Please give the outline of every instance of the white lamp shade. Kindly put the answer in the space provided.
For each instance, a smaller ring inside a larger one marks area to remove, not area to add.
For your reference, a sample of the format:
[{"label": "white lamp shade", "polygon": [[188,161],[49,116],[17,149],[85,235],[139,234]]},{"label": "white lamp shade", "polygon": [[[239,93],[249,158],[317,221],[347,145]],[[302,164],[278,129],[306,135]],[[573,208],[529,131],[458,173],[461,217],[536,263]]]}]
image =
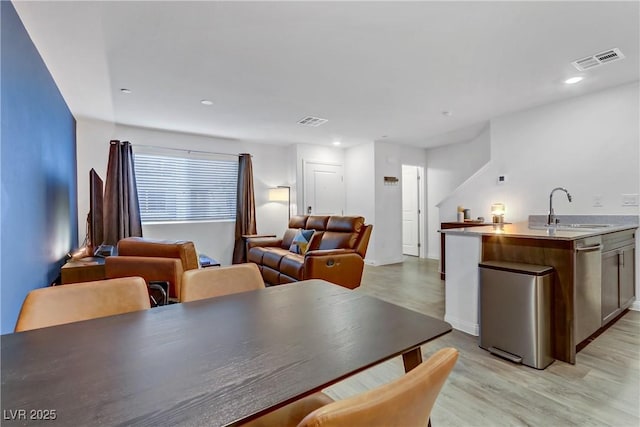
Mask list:
[{"label": "white lamp shade", "polygon": [[289,200],[289,189],[287,188],[270,188],[269,191],[268,200],[274,202],[288,202]]},{"label": "white lamp shade", "polygon": [[502,203],[496,203],[491,205],[491,213],[494,215],[504,215],[505,211],[505,205]]}]

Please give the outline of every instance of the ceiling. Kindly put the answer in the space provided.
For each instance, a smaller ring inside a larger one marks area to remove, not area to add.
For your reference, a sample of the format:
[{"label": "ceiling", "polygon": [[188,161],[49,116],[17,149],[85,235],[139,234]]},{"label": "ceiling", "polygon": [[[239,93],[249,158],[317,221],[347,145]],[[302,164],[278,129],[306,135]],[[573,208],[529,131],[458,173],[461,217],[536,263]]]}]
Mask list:
[{"label": "ceiling", "polygon": [[[601,2],[291,2],[13,2],[17,10],[75,117],[100,119],[123,124],[274,144],[309,143],[327,145],[337,139],[347,146],[378,140],[427,147],[468,140],[480,132],[490,119],[511,112],[614,86],[639,79],[640,2]],[[583,72],[577,71],[570,62],[614,47],[620,49],[627,58]],[[296,122],[309,114],[329,121],[320,127],[304,127]],[[586,78],[575,86],[563,84],[564,79],[581,74]],[[201,99],[212,100],[213,106],[202,106]],[[121,88],[131,89],[131,94],[122,94]]]}]

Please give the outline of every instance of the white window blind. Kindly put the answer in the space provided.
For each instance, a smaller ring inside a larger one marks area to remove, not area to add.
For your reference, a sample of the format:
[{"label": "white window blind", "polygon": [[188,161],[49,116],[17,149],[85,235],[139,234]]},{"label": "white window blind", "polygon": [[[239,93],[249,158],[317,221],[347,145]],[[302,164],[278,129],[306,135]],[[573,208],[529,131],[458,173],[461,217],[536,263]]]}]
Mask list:
[{"label": "white window blind", "polygon": [[172,222],[218,220],[235,220],[238,165],[237,160],[217,160],[163,155],[135,154],[135,171],[142,222]]}]

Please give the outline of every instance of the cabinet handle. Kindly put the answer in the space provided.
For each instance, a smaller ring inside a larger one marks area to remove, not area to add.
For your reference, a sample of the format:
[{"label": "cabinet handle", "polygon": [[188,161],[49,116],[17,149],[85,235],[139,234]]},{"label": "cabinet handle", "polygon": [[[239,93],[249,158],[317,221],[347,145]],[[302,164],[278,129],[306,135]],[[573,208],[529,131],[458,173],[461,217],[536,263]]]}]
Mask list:
[{"label": "cabinet handle", "polygon": [[597,245],[582,247],[578,247],[575,249],[577,253],[578,252],[584,252],[601,250],[602,248],[602,244],[595,244]]}]

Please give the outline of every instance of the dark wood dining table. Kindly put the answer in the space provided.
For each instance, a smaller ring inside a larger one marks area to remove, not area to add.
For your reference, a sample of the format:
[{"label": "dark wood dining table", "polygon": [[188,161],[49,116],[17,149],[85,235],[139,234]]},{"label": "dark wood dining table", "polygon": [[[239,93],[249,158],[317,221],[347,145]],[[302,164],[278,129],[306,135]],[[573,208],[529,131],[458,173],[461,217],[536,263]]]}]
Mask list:
[{"label": "dark wood dining table", "polygon": [[155,308],[149,310],[0,336],[3,425],[43,424],[72,426],[115,425],[161,426],[166,425],[236,425],[315,392],[383,361],[402,355],[406,371],[421,363],[421,345],[450,331],[448,323],[321,280],[311,280],[262,290]]}]

